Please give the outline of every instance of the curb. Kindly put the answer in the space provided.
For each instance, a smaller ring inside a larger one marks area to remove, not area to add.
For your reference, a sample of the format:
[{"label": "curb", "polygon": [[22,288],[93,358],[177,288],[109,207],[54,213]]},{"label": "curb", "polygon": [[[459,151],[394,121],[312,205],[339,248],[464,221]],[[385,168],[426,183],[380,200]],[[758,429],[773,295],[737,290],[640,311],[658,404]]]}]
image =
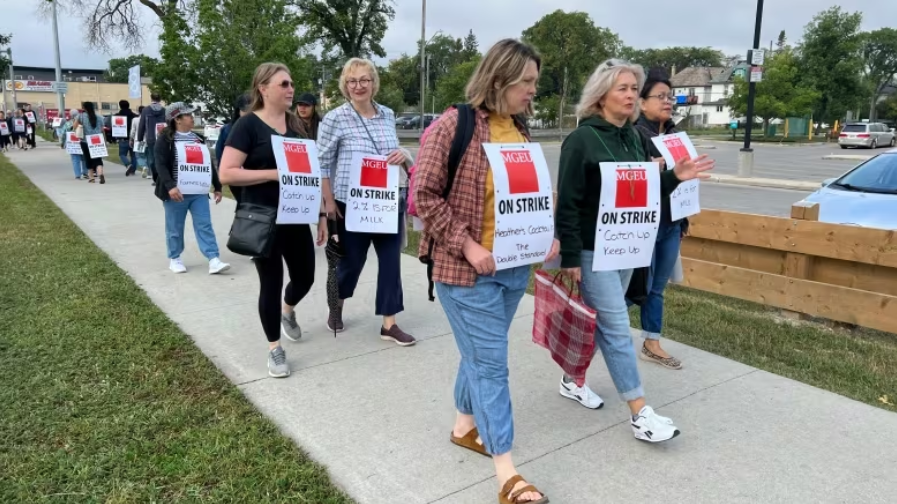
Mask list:
[{"label": "curb", "polygon": [[844,154],[830,154],[822,157],[823,160],[851,160],[864,161],[869,159],[873,157],[868,155]]},{"label": "curb", "polygon": [[[772,147],[789,148],[812,147],[831,145],[829,142],[813,142],[791,143],[782,143],[756,142],[752,141],[751,146],[752,148],[757,147]],[[737,141],[713,139],[701,139],[700,142],[716,143],[730,145],[740,145],[741,138]],[[696,135],[693,139],[701,137]]]},{"label": "curb", "polygon": [[751,177],[747,178],[738,177],[733,175],[714,175],[709,179],[704,180],[704,182],[710,182],[718,184],[737,185],[741,186],[773,188],[804,191],[815,191],[821,187],[821,183],[808,181],[790,180]]}]

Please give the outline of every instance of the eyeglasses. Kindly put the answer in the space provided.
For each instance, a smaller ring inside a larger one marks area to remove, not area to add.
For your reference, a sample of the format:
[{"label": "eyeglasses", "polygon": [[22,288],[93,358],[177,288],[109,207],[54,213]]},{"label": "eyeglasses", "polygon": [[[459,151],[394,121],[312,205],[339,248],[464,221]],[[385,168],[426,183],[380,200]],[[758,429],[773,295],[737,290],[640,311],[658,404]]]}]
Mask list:
[{"label": "eyeglasses", "polygon": [[661,93],[663,94],[651,95],[650,95],[645,98],[656,98],[661,101],[672,102],[670,103],[676,102],[677,99],[675,95],[667,94],[665,94]]},{"label": "eyeglasses", "polygon": [[370,85],[373,81],[372,79],[368,78],[363,78],[361,79],[350,79],[346,81],[347,87],[352,88],[356,88],[359,84],[362,87],[366,87]]}]

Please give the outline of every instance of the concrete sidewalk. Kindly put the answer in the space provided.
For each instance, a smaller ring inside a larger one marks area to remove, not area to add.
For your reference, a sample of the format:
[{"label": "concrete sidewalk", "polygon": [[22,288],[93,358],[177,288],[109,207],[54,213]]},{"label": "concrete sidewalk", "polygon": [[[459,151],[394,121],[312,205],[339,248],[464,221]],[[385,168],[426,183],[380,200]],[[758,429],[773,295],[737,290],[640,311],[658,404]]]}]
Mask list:
[{"label": "concrete sidewalk", "polygon": [[[283,340],[294,374],[286,379],[267,378],[266,345],[256,313],[257,277],[249,259],[231,254],[224,245],[234,208],[232,200],[213,208],[212,215],[223,259],[234,266],[226,275],[210,276],[189,230],[184,261],[190,271],[180,276],[167,271],[162,208],[146,179],[123,177],[124,167],[109,163],[106,186],[74,180],[66,153],[43,142],[35,152],[11,152],[10,159],[44,192],[175,321],[256,406],[314,458],[328,467],[335,481],[361,504],[495,503],[497,489],[491,461],[450,444],[448,438],[454,415],[452,388],[459,355],[440,304],[427,302],[425,271],[415,257],[403,257],[406,311],[398,319],[402,327],[422,340],[416,347],[399,348],[378,339],[379,318],[373,315],[376,263],[371,257],[354,299],[346,302],[346,331],[335,338],[326,330],[325,259],[319,248],[316,287],[297,309],[305,334],[298,344]],[[661,414],[673,417],[684,434],[665,445],[642,444],[632,438],[626,405],[618,399],[601,358],[594,364],[588,383],[606,400],[606,407],[594,412],[557,395],[560,373],[546,351],[531,343],[533,299],[526,295],[511,330],[510,363],[516,434],[514,456],[521,472],[559,504],[636,502],[715,503],[893,502],[897,491],[897,415],[668,340],[665,346],[687,366],[678,373],[640,362],[649,401]]]}]

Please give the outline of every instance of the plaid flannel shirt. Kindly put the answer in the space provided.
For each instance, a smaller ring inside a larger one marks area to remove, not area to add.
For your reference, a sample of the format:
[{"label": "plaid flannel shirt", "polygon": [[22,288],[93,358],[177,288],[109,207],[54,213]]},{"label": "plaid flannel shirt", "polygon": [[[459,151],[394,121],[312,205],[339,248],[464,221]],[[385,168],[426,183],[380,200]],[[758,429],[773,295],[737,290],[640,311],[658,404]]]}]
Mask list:
[{"label": "plaid flannel shirt", "polygon": [[[444,201],[442,194],[447,182],[447,167],[448,157],[458,121],[458,111],[452,108],[439,118],[419,152],[413,190],[416,210],[425,227],[420,239],[419,256],[428,254],[430,238],[434,239],[433,262],[433,281],[451,285],[471,287],[476,284],[477,272],[463,256],[462,247],[468,235],[480,243],[484,208],[486,177],[490,166],[481,144],[491,142],[487,111],[478,110],[476,114],[476,126],[469,146],[460,161],[449,197]],[[527,132],[518,125],[522,135],[529,139]]]},{"label": "plaid flannel shirt", "polygon": [[[393,111],[387,107],[375,103],[376,115],[370,119],[360,117],[350,103],[346,103],[325,114],[319,127],[317,141],[322,178],[331,179],[331,186],[335,199],[342,202],[347,200],[350,181],[351,164],[354,153],[386,155],[400,148],[395,126],[395,116]],[[400,174],[400,187],[407,187],[407,174],[401,169]],[[410,161],[411,157],[407,150],[402,149]],[[372,143],[371,136],[376,142]]]}]

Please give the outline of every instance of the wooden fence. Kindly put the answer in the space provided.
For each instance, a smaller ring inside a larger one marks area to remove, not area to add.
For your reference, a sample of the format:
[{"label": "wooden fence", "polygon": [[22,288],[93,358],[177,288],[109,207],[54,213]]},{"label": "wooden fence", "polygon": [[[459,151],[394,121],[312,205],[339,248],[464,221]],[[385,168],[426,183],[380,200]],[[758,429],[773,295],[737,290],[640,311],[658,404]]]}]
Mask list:
[{"label": "wooden fence", "polygon": [[681,254],[684,272],[684,285],[701,290],[776,307],[795,318],[817,317],[897,333],[897,232],[818,222],[819,204],[795,204],[790,218],[784,218],[711,210],[705,210],[690,219],[690,236],[683,241]]}]

